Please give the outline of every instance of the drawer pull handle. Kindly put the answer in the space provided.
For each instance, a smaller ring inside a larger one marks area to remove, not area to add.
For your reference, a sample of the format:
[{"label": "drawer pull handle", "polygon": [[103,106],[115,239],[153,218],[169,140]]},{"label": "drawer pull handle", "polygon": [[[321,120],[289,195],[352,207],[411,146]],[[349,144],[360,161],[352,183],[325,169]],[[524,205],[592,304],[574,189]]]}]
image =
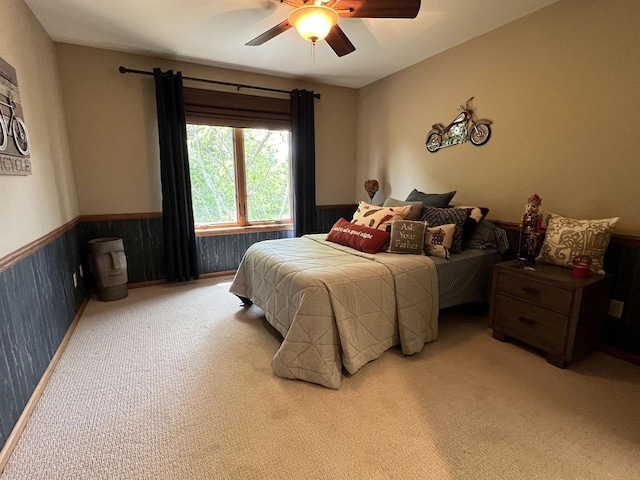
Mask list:
[{"label": "drawer pull handle", "polygon": [[527,293],[533,295],[540,295],[540,291],[534,288],[528,287],[522,287],[522,290]]},{"label": "drawer pull handle", "polygon": [[519,315],[518,320],[524,323],[530,325],[534,325],[536,322],[537,324],[536,320],[526,317],[522,316],[520,316]]}]

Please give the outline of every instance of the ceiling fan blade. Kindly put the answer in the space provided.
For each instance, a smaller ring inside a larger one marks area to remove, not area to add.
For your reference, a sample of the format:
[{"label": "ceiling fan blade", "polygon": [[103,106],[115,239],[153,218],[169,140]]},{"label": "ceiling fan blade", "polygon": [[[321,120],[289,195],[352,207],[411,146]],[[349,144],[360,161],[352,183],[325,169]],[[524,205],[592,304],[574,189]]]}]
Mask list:
[{"label": "ceiling fan blade", "polygon": [[392,1],[386,0],[339,0],[332,7],[337,10],[350,10],[346,12],[340,12],[340,17],[365,18],[415,18],[420,10],[421,0],[396,0]]},{"label": "ceiling fan blade", "polygon": [[261,45],[275,37],[291,28],[292,26],[287,20],[284,21],[260,35],[255,38],[246,44],[246,46],[257,46]]},{"label": "ceiling fan blade", "polygon": [[336,24],[331,30],[325,39],[329,45],[334,51],[338,57],[341,57],[350,53],[351,53],[357,49],[355,47],[347,37],[343,30]]}]

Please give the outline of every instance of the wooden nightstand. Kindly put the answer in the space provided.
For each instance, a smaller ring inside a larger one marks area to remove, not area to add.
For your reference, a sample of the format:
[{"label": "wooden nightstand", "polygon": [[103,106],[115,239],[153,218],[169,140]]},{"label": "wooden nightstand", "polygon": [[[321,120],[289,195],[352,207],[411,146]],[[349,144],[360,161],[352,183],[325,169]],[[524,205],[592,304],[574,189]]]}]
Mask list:
[{"label": "wooden nightstand", "polygon": [[588,278],[577,278],[572,276],[568,268],[539,264],[535,265],[535,271],[525,270],[518,259],[494,265],[490,316],[494,339],[505,341],[512,337],[546,352],[548,362],[561,368],[566,367],[568,363],[590,352],[598,342],[602,325],[608,311],[611,282],[611,276],[594,275]]}]

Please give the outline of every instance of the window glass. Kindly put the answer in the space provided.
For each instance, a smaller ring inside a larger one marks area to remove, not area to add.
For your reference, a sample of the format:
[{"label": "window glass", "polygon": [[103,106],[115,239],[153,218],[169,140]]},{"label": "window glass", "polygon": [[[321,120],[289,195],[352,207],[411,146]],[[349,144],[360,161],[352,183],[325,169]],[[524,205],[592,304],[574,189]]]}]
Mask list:
[{"label": "window glass", "polygon": [[262,224],[291,221],[290,134],[287,130],[274,130],[255,128],[240,128],[193,124],[187,124],[187,138],[190,166],[194,220],[197,227]]},{"label": "window glass", "polygon": [[290,134],[286,131],[247,128],[242,130],[244,135],[244,153],[247,199],[247,214],[249,222],[278,221],[291,220],[290,193]]},{"label": "window glass", "polygon": [[214,224],[237,223],[238,219],[236,195],[236,179],[234,155],[233,128],[204,125],[191,125],[187,126],[188,149],[192,190],[192,198],[195,224],[200,226]]}]

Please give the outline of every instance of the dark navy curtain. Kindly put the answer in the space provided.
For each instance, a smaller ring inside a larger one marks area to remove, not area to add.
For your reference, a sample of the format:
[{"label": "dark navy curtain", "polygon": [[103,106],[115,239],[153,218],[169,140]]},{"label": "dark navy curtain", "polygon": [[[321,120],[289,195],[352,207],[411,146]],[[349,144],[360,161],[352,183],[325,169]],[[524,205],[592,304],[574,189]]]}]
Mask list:
[{"label": "dark navy curtain", "polygon": [[169,282],[184,281],[199,277],[189,169],[187,145],[186,122],[182,76],[179,71],[174,75],[172,69],[165,73],[156,67],[154,74],[156,93],[161,168],[164,247],[164,266],[166,278]]},{"label": "dark navy curtain", "polygon": [[292,169],[294,181],[294,228],[296,236],[317,232],[316,209],[315,156],[314,111],[314,91],[298,90],[292,90],[291,95],[292,149]]}]

